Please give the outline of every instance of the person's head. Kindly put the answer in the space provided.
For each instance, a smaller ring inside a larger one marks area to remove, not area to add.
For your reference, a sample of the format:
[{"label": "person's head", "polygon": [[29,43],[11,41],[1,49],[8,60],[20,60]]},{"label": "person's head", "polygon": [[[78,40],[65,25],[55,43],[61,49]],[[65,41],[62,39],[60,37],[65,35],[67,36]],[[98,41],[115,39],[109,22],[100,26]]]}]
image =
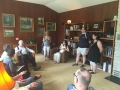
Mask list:
[{"label": "person's head", "polygon": [[63,43],[64,45],[68,46],[68,44],[66,40],[64,40]]},{"label": "person's head", "polygon": [[3,50],[7,52],[11,47],[12,49],[11,44],[6,44],[3,46]]},{"label": "person's head", "polygon": [[83,90],[81,89],[86,90],[87,90],[87,86],[88,88],[90,81],[91,83],[91,75],[85,68],[81,68],[77,70],[74,74],[74,83],[75,87],[79,90],[79,89]]},{"label": "person's head", "polygon": [[7,52],[7,53],[9,57],[13,57],[15,53],[15,50],[12,48],[10,48]]},{"label": "person's head", "polygon": [[85,33],[86,32],[86,28],[84,27],[81,28],[81,33]]},{"label": "person's head", "polygon": [[18,42],[19,46],[24,46],[24,44],[23,40],[19,40]]},{"label": "person's head", "polygon": [[45,33],[45,36],[48,36],[49,34],[49,32],[47,30]]},{"label": "person's head", "polygon": [[100,40],[100,37],[98,33],[93,33],[92,35],[92,39],[95,40]]}]

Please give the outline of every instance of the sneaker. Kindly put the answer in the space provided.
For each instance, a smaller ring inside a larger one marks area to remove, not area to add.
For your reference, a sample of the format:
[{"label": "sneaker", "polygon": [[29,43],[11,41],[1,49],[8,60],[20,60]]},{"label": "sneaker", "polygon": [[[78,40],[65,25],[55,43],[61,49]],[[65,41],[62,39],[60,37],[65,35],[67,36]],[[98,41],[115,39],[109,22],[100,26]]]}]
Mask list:
[{"label": "sneaker", "polygon": [[38,66],[36,67],[34,67],[34,71],[36,71],[40,69],[42,67]]},{"label": "sneaker", "polygon": [[76,63],[71,66],[77,66],[79,64]]},{"label": "sneaker", "polygon": [[90,74],[95,74],[95,72],[90,72]]},{"label": "sneaker", "polygon": [[85,65],[81,65],[80,67],[85,67]]}]

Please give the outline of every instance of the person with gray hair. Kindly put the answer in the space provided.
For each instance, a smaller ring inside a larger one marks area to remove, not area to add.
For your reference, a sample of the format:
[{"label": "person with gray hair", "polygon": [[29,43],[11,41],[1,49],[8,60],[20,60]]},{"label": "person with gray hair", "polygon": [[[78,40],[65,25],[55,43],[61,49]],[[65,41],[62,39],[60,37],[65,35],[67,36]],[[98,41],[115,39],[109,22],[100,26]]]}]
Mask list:
[{"label": "person with gray hair", "polygon": [[19,44],[16,48],[15,46],[15,52],[18,56],[20,60],[21,61],[22,61],[25,66],[25,67],[27,70],[28,71],[29,71],[27,63],[27,60],[29,60],[33,67],[34,71],[36,71],[40,69],[42,67],[38,66],[37,65],[35,61],[35,58],[31,55],[28,53],[35,53],[33,50],[25,46],[23,40],[19,40],[18,43]]},{"label": "person with gray hair", "polygon": [[94,88],[90,87],[89,86],[89,85],[91,81],[91,75],[85,68],[81,68],[77,70],[74,74],[74,85],[72,84],[68,85],[68,86],[67,90],[96,90]]}]

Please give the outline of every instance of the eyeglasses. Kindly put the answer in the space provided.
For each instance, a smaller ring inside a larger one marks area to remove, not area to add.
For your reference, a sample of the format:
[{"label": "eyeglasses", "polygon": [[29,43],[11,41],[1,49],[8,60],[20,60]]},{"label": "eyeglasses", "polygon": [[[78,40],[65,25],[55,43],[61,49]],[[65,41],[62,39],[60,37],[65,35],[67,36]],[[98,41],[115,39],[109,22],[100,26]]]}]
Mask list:
[{"label": "eyeglasses", "polygon": [[73,75],[77,77],[77,76],[74,72]]}]

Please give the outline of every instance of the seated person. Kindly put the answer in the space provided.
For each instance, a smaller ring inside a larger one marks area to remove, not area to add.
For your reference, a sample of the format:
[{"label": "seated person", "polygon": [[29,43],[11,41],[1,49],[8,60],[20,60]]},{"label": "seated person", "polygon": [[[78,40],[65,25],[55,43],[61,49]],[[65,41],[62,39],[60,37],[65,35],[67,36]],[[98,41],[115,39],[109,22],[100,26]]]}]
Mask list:
[{"label": "seated person", "polygon": [[[10,76],[14,76],[17,75],[16,67],[13,62],[12,59],[15,53],[15,50],[11,48],[10,47],[7,51],[7,55],[3,60],[4,65],[7,72]],[[22,77],[25,78],[29,77],[30,73],[31,72],[28,72]],[[22,70],[21,68],[20,72]],[[24,68],[23,70],[25,70]]]},{"label": "seated person", "polygon": [[89,83],[91,82],[91,75],[85,68],[81,68],[77,70],[74,74],[74,85],[72,84],[69,85],[67,89],[68,90],[96,90],[94,89],[95,88],[89,87]]},{"label": "seated person", "polygon": [[32,55],[28,54],[31,52],[35,52],[33,50],[28,48],[29,47],[24,46],[24,44],[23,40],[19,40],[18,45],[19,43],[19,46],[15,48],[15,53],[19,55],[18,56],[21,61],[20,62],[22,61],[24,64],[26,69],[29,71],[28,69],[27,60],[28,59],[32,65],[34,70],[35,71],[39,70],[41,68],[39,65],[38,67],[35,61],[35,59]]},{"label": "seated person", "polygon": [[64,40],[62,44],[61,43],[59,50],[60,48],[60,51],[54,54],[54,59],[55,63],[60,63],[61,52],[62,54],[64,51],[68,51],[69,53],[69,48],[66,40]]},{"label": "seated person", "polygon": [[3,60],[4,65],[7,72],[10,76],[15,76],[17,74],[15,65],[14,64],[12,60],[13,56],[14,56],[15,50],[11,48],[7,50],[7,55]]},{"label": "seated person", "polygon": [[[13,77],[12,76],[13,80],[17,81],[16,82],[19,86],[20,87],[24,87],[28,89],[29,90],[43,90],[43,86],[42,82],[38,81],[35,80],[38,80],[32,77],[26,78],[28,79],[18,80],[19,77],[26,73],[26,71],[24,71],[22,72],[17,75]],[[22,90],[22,89],[21,88],[21,90]]]}]

